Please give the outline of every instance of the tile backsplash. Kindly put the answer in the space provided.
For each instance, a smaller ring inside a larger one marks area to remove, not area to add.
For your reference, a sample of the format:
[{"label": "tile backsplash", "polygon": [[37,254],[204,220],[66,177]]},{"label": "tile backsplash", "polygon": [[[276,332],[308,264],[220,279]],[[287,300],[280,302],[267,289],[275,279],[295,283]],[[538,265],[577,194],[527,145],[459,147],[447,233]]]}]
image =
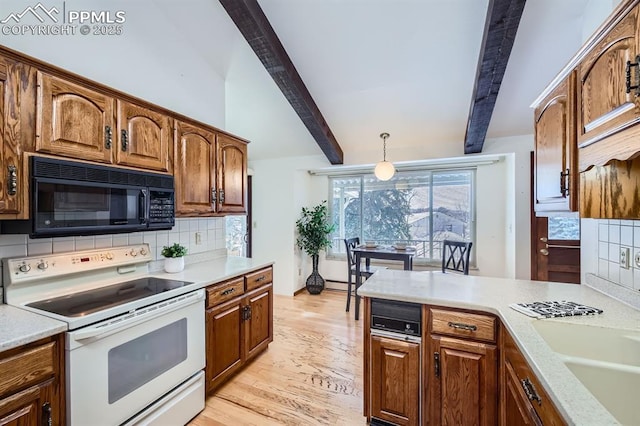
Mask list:
[{"label": "tile backsplash", "polygon": [[219,218],[208,218],[176,219],[176,224],[171,230],[105,235],[32,239],[25,235],[0,235],[0,258],[49,254],[71,251],[92,249],[144,243],[148,243],[155,259],[150,266],[151,270],[160,269],[162,260],[161,251],[164,246],[178,242],[188,249],[187,260],[191,256],[206,252],[223,251],[226,247],[226,238],[225,217]]},{"label": "tile backsplash", "polygon": [[[596,271],[592,271],[598,276],[632,290],[640,290],[640,262],[636,263],[636,258],[640,261],[640,221],[630,220],[597,220],[597,226],[598,262]],[[627,248],[629,253],[629,268],[622,267],[620,260],[622,248]],[[595,269],[595,265],[590,268],[588,264],[582,266],[588,269]]]}]

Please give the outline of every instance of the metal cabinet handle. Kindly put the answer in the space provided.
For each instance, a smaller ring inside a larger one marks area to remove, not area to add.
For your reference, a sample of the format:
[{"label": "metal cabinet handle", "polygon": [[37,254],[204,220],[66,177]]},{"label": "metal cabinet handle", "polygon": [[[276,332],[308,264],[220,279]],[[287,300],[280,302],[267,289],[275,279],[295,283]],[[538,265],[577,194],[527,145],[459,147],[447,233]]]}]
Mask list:
[{"label": "metal cabinet handle", "polygon": [[435,376],[436,378],[440,377],[440,356],[439,352],[434,352],[434,370]]},{"label": "metal cabinet handle", "polygon": [[52,410],[51,406],[49,402],[45,402],[42,406],[42,419],[41,424],[45,426],[51,426],[52,424]]},{"label": "metal cabinet handle", "polygon": [[223,189],[220,189],[219,192],[219,203],[220,205],[224,204],[225,200],[225,193]]},{"label": "metal cabinet handle", "polygon": [[128,149],[128,131],[123,129],[121,132],[121,147],[123,152],[126,152]]},{"label": "metal cabinet handle", "polygon": [[235,288],[233,287],[228,289],[227,289],[221,292],[221,296],[225,296],[230,294],[234,292],[235,290]]},{"label": "metal cabinet handle", "polygon": [[530,380],[531,379],[527,378],[521,380],[521,383],[524,390],[525,394],[530,401],[536,401],[540,406],[542,403],[542,401],[535,388],[533,384]]},{"label": "metal cabinet handle", "polygon": [[454,328],[454,329],[458,329],[470,331],[477,331],[477,326],[468,324],[452,322],[448,322],[448,326]]},{"label": "metal cabinet handle", "polygon": [[563,172],[562,170],[560,173],[560,192],[563,197],[564,197],[568,196],[569,192],[569,169],[567,169]]},{"label": "metal cabinet handle", "polygon": [[[635,96],[640,96],[640,55],[635,57],[635,62],[627,61],[626,64],[625,74],[626,76],[626,93],[629,94],[631,90],[635,90]],[[631,85],[631,69],[632,67],[636,69],[635,81],[635,85]]]},{"label": "metal cabinet handle", "polygon": [[245,321],[251,319],[251,307],[249,306],[244,306],[242,309],[242,320]]},{"label": "metal cabinet handle", "polygon": [[254,281],[258,282],[262,281],[266,279],[266,277],[267,276],[263,275],[259,277]]},{"label": "metal cabinet handle", "polygon": [[105,126],[105,148],[107,149],[111,149],[112,143],[112,130],[110,126]]},{"label": "metal cabinet handle", "polygon": [[211,188],[211,203],[214,204],[216,203],[217,197],[217,192],[215,188]]},{"label": "metal cabinet handle", "polygon": [[8,165],[8,186],[7,191],[9,195],[16,195],[17,191],[17,170],[16,166],[12,165]]}]

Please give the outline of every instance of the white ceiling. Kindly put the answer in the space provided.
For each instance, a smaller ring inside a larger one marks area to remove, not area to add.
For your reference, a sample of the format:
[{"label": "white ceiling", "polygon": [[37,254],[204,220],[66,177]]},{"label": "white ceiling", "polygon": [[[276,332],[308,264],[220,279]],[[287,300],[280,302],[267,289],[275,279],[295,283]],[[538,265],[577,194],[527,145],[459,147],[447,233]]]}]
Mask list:
[{"label": "white ceiling", "polygon": [[[394,161],[461,155],[488,0],[258,0],[345,154],[345,164],[376,162],[381,155],[380,132],[389,132],[388,157]],[[6,38],[1,43],[163,105],[176,110],[213,124],[250,139],[249,160],[321,154],[319,149],[217,0],[142,0],[136,1],[110,0],[110,7],[127,10],[127,28],[123,38]],[[489,128],[487,138],[533,134],[533,115],[529,105],[577,50],[592,30],[607,16],[619,0],[528,0]],[[225,102],[218,109],[206,106],[216,94],[215,85],[199,91],[208,72],[214,72],[225,87]],[[122,68],[117,56],[111,55],[113,66],[105,67],[105,53],[95,57],[97,49],[123,52],[130,66]],[[4,12],[22,9],[23,0],[6,0],[0,8]],[[107,3],[95,0],[67,0],[67,5],[89,4],[98,7]],[[166,76],[164,88],[155,84],[156,79]],[[142,85],[143,80],[153,79],[154,84]],[[73,51],[87,52],[80,59]],[[138,80],[126,77],[137,71]]]}]

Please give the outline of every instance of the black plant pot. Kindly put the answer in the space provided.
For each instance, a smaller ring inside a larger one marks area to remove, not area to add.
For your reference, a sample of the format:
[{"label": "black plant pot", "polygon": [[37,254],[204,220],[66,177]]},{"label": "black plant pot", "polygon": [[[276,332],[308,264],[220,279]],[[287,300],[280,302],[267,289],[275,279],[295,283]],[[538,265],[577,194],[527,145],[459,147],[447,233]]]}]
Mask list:
[{"label": "black plant pot", "polygon": [[313,255],[312,257],[313,269],[311,275],[307,278],[306,283],[306,287],[307,291],[311,294],[320,294],[324,288],[325,280],[321,276],[318,271],[319,255]]}]

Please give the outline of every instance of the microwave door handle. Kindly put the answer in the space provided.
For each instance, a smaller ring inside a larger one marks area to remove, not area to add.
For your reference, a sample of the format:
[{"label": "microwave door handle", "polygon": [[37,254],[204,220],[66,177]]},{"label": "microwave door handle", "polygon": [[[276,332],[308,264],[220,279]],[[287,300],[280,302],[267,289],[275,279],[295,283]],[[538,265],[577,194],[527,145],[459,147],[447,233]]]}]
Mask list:
[{"label": "microwave door handle", "polygon": [[148,211],[147,195],[147,191],[146,189],[142,189],[140,190],[139,199],[139,219],[141,224],[146,224],[148,216],[147,209]]}]

